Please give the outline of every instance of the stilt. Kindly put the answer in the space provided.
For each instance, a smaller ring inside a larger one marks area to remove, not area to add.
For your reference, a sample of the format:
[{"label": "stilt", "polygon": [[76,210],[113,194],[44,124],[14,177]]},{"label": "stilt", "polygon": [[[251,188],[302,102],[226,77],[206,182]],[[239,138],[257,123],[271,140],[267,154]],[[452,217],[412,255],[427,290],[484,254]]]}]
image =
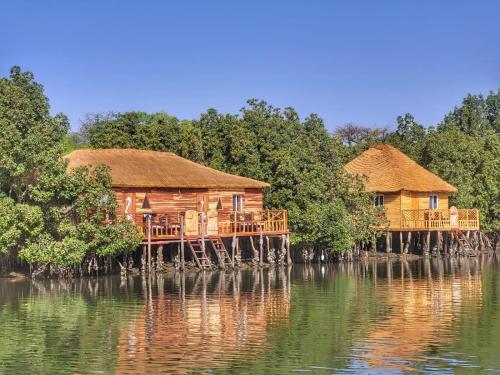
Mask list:
[{"label": "stilt", "polygon": [[442,251],[442,233],[441,231],[437,231],[437,235],[436,242],[437,253],[440,254]]},{"label": "stilt", "polygon": [[285,260],[286,252],[286,237],[285,235],[281,235],[281,239],[280,243],[281,247],[280,252],[282,255],[281,257],[280,255],[280,264],[283,264]]},{"label": "stilt", "polygon": [[147,219],[148,227],[148,239],[147,252],[148,272],[150,273],[152,272],[151,261],[151,215],[148,215]]},{"label": "stilt", "polygon": [[263,264],[263,235],[262,230],[261,228],[259,239],[259,251],[260,265],[262,268]]},{"label": "stilt", "polygon": [[290,238],[288,233],[286,236],[286,242],[287,260],[287,265],[291,266],[292,264],[292,262],[290,250]]},{"label": "stilt", "polygon": [[141,269],[142,273],[145,273],[146,271],[146,263],[147,245],[143,245],[142,249],[141,260]]},{"label": "stilt", "polygon": [[410,251],[412,239],[412,233],[410,230],[408,233],[407,231],[407,236],[406,243],[404,247],[404,254],[408,254],[409,250]]},{"label": "stilt", "polygon": [[427,231],[426,236],[425,247],[425,251],[427,255],[428,255],[430,251],[430,247],[431,233],[430,231]]},{"label": "stilt", "polygon": [[236,259],[236,263],[233,262],[233,265],[239,265],[241,261],[241,256],[239,242],[239,237],[235,237],[235,244],[236,256],[235,254]]},{"label": "stilt", "polygon": [[164,269],[163,249],[163,245],[159,245],[157,248],[156,265],[156,270],[162,272]]},{"label": "stilt", "polygon": [[266,242],[267,254],[268,262],[271,263],[274,259],[271,255],[270,245],[270,241],[269,236],[266,236]]},{"label": "stilt", "polygon": [[400,247],[399,249],[400,253],[404,253],[404,246],[403,237],[403,233],[401,230],[399,233],[399,239]]},{"label": "stilt", "polygon": [[185,268],[185,258],[184,229],[184,218],[185,217],[181,216],[180,229],[180,258],[181,264],[180,268],[183,272]]},{"label": "stilt", "polygon": [[256,248],[254,243],[253,236],[249,236],[250,245],[252,250],[252,262],[253,264],[257,264],[259,261],[259,254]]},{"label": "stilt", "polygon": [[391,240],[392,234],[391,232],[387,232],[386,235],[386,253],[391,253],[392,251],[392,247]]}]

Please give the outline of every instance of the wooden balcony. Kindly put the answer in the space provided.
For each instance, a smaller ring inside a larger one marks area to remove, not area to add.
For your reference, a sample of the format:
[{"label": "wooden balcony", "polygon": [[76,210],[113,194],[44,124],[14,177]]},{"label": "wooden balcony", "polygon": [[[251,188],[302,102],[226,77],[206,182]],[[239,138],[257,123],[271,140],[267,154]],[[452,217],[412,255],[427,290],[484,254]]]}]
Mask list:
[{"label": "wooden balcony", "polygon": [[415,230],[438,231],[445,231],[454,229],[467,230],[479,230],[479,211],[476,209],[455,209],[417,209],[401,210],[401,219],[400,226],[401,230]]},{"label": "wooden balcony", "polygon": [[[286,210],[267,210],[247,212],[223,211],[219,210],[206,213],[194,211],[178,212],[151,212],[151,241],[172,240],[177,240],[184,238],[220,237],[271,235],[288,234],[288,219]],[[134,215],[134,220],[146,240],[148,236],[148,223],[146,215]]]}]

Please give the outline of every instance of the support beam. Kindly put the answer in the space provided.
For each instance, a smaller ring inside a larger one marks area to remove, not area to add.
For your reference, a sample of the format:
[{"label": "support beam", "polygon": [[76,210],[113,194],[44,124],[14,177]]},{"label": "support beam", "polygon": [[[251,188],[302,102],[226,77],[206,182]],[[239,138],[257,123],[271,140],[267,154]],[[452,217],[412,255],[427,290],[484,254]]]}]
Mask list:
[{"label": "support beam", "polygon": [[292,262],[290,250],[290,238],[288,233],[286,236],[286,243],[287,259],[287,263],[290,267],[292,264]]},{"label": "support beam", "polygon": [[426,254],[428,255],[430,251],[431,243],[431,232],[429,231],[427,231],[426,236],[425,246],[426,248]]},{"label": "support beam", "polygon": [[264,254],[263,245],[263,233],[261,228],[260,232],[259,241],[259,250],[260,264],[261,268],[263,265],[263,252]]},{"label": "support beam", "polygon": [[156,265],[156,271],[160,271],[161,273],[164,269],[164,265],[163,250],[164,249],[163,245],[159,245],[157,248]]},{"label": "support beam", "polygon": [[442,250],[442,233],[441,231],[437,231],[436,236],[436,243],[437,253],[440,254]]},{"label": "support beam", "polygon": [[411,232],[407,232],[407,237],[406,242],[404,248],[404,254],[408,254],[411,249],[412,236],[412,232],[410,231]]},{"label": "support beam", "polygon": [[399,233],[399,240],[400,248],[399,246],[400,252],[400,253],[404,253],[404,246],[403,237],[403,233],[401,230]]},{"label": "support beam", "polygon": [[152,271],[152,266],[151,262],[152,258],[151,249],[151,215],[148,215],[147,218],[147,224],[148,226],[147,231],[148,239],[147,252],[147,256],[148,272],[151,273]]},{"label": "support beam", "polygon": [[185,268],[185,257],[184,230],[184,218],[185,217],[181,216],[180,229],[180,236],[181,240],[180,245],[180,257],[181,263],[180,268],[183,272]]},{"label": "support beam", "polygon": [[392,233],[390,232],[386,232],[386,237],[385,235],[386,243],[386,253],[391,253],[392,251]]}]

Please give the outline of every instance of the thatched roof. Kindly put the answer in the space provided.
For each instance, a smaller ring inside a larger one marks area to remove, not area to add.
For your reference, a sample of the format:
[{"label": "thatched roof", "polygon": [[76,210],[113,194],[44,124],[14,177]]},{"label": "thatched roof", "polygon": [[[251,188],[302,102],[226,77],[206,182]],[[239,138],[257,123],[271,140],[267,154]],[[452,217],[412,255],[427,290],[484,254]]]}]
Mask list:
[{"label": "thatched roof", "polygon": [[270,187],[267,183],[226,173],[201,165],[178,156],[174,153],[129,149],[80,149],[72,152],[65,157],[69,161],[68,170],[85,165],[96,166],[102,164],[110,168],[113,186],[122,187],[175,188],[218,188],[222,189],[245,188],[263,188]]},{"label": "thatched roof", "polygon": [[363,175],[368,178],[365,184],[365,190],[372,192],[394,192],[403,190],[421,192],[457,192],[456,188],[421,166],[407,156],[395,147],[389,145],[381,144],[372,147],[347,164],[345,168],[350,174]]}]

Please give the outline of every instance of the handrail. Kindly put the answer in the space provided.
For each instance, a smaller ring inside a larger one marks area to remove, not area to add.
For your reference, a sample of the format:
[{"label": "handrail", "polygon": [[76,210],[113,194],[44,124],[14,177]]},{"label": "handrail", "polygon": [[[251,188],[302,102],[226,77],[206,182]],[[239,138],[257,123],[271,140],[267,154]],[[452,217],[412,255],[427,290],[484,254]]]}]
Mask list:
[{"label": "handrail", "polygon": [[[203,234],[227,236],[228,235],[257,235],[261,233],[288,233],[288,216],[286,210],[277,210],[239,211],[222,211],[217,211],[214,223],[215,230],[211,229],[210,233],[207,232],[207,224],[206,219],[201,219],[202,212],[198,212],[198,236]],[[183,221],[183,227],[186,228],[185,212],[149,212],[153,215],[151,229],[151,236],[154,238],[179,238],[181,235],[181,221]],[[146,223],[143,219],[142,215],[136,213],[134,220],[144,236],[147,232]],[[185,228],[183,235],[187,236],[191,233],[187,233]]]},{"label": "handrail", "polygon": [[[401,229],[443,230],[450,230],[452,226],[452,212],[448,209],[406,209],[401,210],[400,221],[400,225]],[[465,230],[474,230],[479,229],[479,211],[476,209],[458,209],[458,228]]]}]

